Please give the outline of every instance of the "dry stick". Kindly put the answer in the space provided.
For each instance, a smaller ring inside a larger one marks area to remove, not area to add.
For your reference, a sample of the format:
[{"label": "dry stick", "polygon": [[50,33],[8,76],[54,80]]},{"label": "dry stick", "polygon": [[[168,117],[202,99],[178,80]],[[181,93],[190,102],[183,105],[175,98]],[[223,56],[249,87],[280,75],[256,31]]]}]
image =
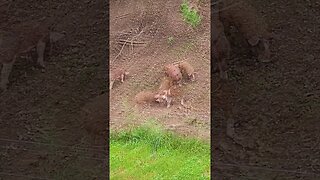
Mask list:
[{"label": "dry stick", "polygon": [[[122,47],[120,51],[113,61],[112,62],[113,64],[119,55],[120,57],[120,55],[122,52],[126,44],[126,42],[125,42]],[[130,38],[126,39],[129,40],[129,39]]]},{"label": "dry stick", "polygon": [[132,52],[133,54],[133,41],[136,37],[140,36],[143,32],[143,30],[141,30],[139,34],[134,36],[133,37],[131,41]]},{"label": "dry stick", "polygon": [[[139,34],[132,37],[131,41],[128,40],[131,38],[128,38],[128,39],[124,41],[124,43],[119,53],[112,62],[113,64],[118,57],[119,57],[122,52],[124,48],[127,43],[127,42],[131,42],[132,45],[133,43],[132,44],[133,40],[133,39],[139,36],[143,33],[143,30],[141,30]],[[132,46],[132,51],[133,49],[133,44]]]},{"label": "dry stick", "polygon": [[181,106],[187,109],[190,109],[192,107],[189,107],[185,104],[183,98],[180,104],[183,105]]},{"label": "dry stick", "polygon": [[127,14],[123,14],[115,17],[115,19],[121,19],[129,15],[129,13],[125,13]]},{"label": "dry stick", "polygon": [[180,64],[181,63],[185,61],[180,61],[172,63],[174,65]]},{"label": "dry stick", "polygon": [[222,89],[220,88],[222,87],[220,83],[219,86],[212,92],[216,92],[220,89]]},{"label": "dry stick", "polygon": [[[141,44],[137,43],[139,44],[133,43],[133,46],[145,46],[146,43],[142,44],[141,42]],[[127,44],[131,44],[128,42],[118,42],[116,43],[122,45],[126,43]],[[119,49],[119,48],[118,47],[118,49]]]},{"label": "dry stick", "polygon": [[145,42],[137,42],[133,41],[133,42],[128,41],[130,42],[123,40],[125,41],[118,41],[115,43],[123,45],[124,43],[128,43],[129,45],[129,43],[133,45],[131,46],[143,46],[147,43]]},{"label": "dry stick", "polygon": [[138,44],[145,44],[145,42],[133,41],[129,41],[121,39],[118,41],[123,43],[124,42],[130,43],[129,42],[131,43]]}]

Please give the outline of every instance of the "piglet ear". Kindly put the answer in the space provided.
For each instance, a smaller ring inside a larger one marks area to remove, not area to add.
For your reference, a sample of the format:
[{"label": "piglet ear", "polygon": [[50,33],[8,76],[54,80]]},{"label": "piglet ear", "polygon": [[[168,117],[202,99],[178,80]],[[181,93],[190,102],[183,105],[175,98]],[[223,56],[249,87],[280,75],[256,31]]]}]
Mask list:
[{"label": "piglet ear", "polygon": [[260,38],[256,36],[253,37],[249,39],[248,38],[248,43],[252,46],[256,46],[259,42]]}]

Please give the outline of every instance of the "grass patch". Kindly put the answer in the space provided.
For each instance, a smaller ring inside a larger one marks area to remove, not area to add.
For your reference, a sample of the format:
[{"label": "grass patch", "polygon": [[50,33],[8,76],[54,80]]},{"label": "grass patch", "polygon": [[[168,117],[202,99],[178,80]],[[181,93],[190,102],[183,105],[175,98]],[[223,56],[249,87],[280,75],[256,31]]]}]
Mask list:
[{"label": "grass patch", "polygon": [[200,16],[196,10],[189,7],[188,2],[185,0],[184,0],[182,4],[180,6],[180,10],[183,16],[183,20],[189,24],[194,28],[198,26],[199,25],[201,21],[201,17]]},{"label": "grass patch", "polygon": [[173,45],[174,39],[171,35],[169,38],[168,36],[168,43],[171,47]]},{"label": "grass patch", "polygon": [[163,131],[160,127],[153,124],[149,124],[131,130],[115,133],[111,133],[110,140],[110,176],[112,180],[129,179],[171,179],[210,179],[210,145],[195,139],[191,139],[183,138],[168,132]]},{"label": "grass patch", "polygon": [[191,40],[189,41],[184,44],[183,44],[179,47],[171,50],[171,53],[173,53],[173,55],[179,57],[177,58],[182,58],[180,57],[184,55],[184,54],[192,52],[192,50],[196,47],[195,42],[194,42]]}]

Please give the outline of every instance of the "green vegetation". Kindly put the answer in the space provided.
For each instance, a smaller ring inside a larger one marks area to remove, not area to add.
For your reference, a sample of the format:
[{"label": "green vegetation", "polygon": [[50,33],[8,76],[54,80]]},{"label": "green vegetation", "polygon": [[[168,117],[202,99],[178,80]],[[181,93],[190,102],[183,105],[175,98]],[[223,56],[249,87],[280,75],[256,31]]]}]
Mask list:
[{"label": "green vegetation", "polygon": [[181,58],[181,56],[183,56],[187,53],[192,53],[192,51],[196,46],[195,42],[192,40],[187,41],[189,42],[184,43],[180,46],[176,48],[170,50],[171,54],[172,52],[174,56],[177,56],[177,58]]},{"label": "green vegetation", "polygon": [[112,180],[132,179],[130,180],[141,179],[147,180],[168,179],[186,179],[201,180],[210,179],[210,146],[209,144],[195,139],[183,138],[168,132],[163,131],[159,126],[153,124],[149,124],[128,131],[124,131],[115,133],[111,133],[110,140],[110,176]]},{"label": "green vegetation", "polygon": [[172,47],[174,39],[171,35],[169,38],[168,36],[168,42]]},{"label": "green vegetation", "polygon": [[183,16],[184,21],[188,23],[193,27],[195,27],[199,25],[201,21],[201,18],[197,11],[194,9],[190,8],[186,0],[184,0],[184,1],[180,6],[180,10]]}]

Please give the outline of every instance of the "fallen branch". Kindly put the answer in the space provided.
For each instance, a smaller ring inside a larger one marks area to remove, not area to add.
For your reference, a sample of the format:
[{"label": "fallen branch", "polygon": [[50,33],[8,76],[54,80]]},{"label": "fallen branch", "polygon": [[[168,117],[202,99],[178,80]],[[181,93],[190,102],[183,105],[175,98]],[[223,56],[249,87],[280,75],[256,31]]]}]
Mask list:
[{"label": "fallen branch", "polygon": [[[119,55],[120,57],[120,55],[122,52],[126,44],[127,43],[124,43],[120,51],[113,61],[112,62],[113,64]],[[129,40],[129,39],[130,38],[126,39]]]},{"label": "fallen branch", "polygon": [[117,42],[122,42],[123,44],[123,42],[127,43],[140,44],[146,44],[146,42],[132,41],[130,41],[121,39]]},{"label": "fallen branch", "polygon": [[128,39],[124,40],[121,40],[116,43],[123,41],[122,42],[123,44],[121,49],[117,56],[116,55],[115,59],[111,62],[114,63],[116,59],[120,56],[123,50],[127,43],[131,43],[132,48],[132,52],[133,50],[134,42],[133,44],[134,40],[133,42],[134,38],[135,38],[139,36],[143,33],[143,30],[141,30],[140,33],[132,37],[130,41],[129,39],[131,38],[129,37]]},{"label": "fallen branch", "polygon": [[128,13],[124,14],[114,17],[116,18],[114,19],[121,19],[126,17],[130,14]]}]

